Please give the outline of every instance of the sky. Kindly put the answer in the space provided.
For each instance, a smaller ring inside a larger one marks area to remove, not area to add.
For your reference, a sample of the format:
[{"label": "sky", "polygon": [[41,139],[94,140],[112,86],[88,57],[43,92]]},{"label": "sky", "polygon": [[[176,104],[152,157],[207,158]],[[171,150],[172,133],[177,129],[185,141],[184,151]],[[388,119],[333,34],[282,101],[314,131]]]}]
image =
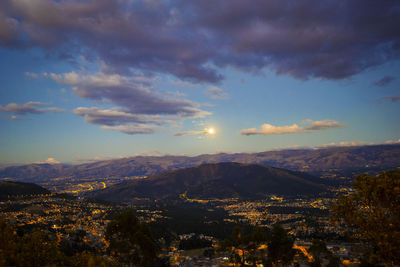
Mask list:
[{"label": "sky", "polygon": [[169,0],[165,1],[147,0],[1,0],[0,5],[0,165],[35,163],[79,163],[139,155],[191,155],[219,153],[254,152],[288,148],[319,147],[400,143],[400,5],[399,1],[351,0],[308,1],[256,0],[249,1],[233,0]]}]

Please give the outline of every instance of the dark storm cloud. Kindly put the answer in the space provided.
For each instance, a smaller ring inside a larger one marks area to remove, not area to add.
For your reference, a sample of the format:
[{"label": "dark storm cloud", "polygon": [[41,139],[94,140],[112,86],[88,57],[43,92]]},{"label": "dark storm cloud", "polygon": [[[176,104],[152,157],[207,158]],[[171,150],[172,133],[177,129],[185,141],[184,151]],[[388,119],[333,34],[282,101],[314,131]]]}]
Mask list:
[{"label": "dark storm cloud", "polygon": [[148,72],[168,73],[189,81],[216,83],[223,78],[213,66],[226,67],[230,66],[244,71],[259,72],[266,66],[279,74],[289,75],[302,79],[312,78],[341,79],[361,72],[369,67],[380,65],[389,60],[398,59],[400,51],[400,10],[398,1],[355,0],[351,1],[317,1],[303,0],[291,1],[273,0],[269,1],[259,0],[248,1],[230,0],[213,1],[209,0],[144,1],[118,1],[98,0],[90,1],[4,0],[0,5],[0,44],[18,44],[26,46],[39,46],[53,51],[64,57],[71,57],[78,52],[90,60],[99,59],[107,63],[112,70],[124,74],[134,69]]},{"label": "dark storm cloud", "polygon": [[[25,45],[34,45],[57,51],[60,56],[69,57],[77,53],[82,53],[89,58],[99,58],[111,66],[113,71],[128,72],[132,67],[144,71],[169,73],[188,80],[218,82],[222,77],[204,64],[210,59],[206,48],[195,38],[196,34],[181,26],[174,25],[173,18],[173,8],[147,1],[117,1],[99,0],[83,2],[75,1],[56,2],[48,0],[13,1],[5,0],[11,7],[7,18],[15,18],[20,21],[18,30],[28,36],[30,40],[24,40]],[[3,42],[12,42],[8,34]],[[10,31],[12,26],[3,26]]]},{"label": "dark storm cloud", "polygon": [[[237,57],[227,55],[225,59],[219,58],[221,65],[228,64],[251,69],[255,67],[270,65],[277,73],[290,75],[300,78],[319,77],[331,79],[345,78],[361,71],[370,66],[378,65],[387,60],[399,57],[400,31],[396,25],[400,22],[399,5],[392,1],[379,2],[373,1],[255,1],[250,3],[243,1],[223,1],[219,2],[199,0],[197,7],[204,16],[197,18],[210,28],[217,29],[229,42],[224,45],[232,45],[232,50],[241,56]],[[207,13],[208,8],[213,11]]]},{"label": "dark storm cloud", "polygon": [[46,112],[50,112],[59,113],[64,112],[64,110],[59,108],[53,107],[42,107],[46,105],[46,104],[39,102],[28,102],[24,104],[22,104],[10,103],[5,106],[0,106],[0,112],[5,112],[19,115],[36,114],[41,114]]},{"label": "dark storm cloud", "polygon": [[389,76],[385,76],[379,80],[375,82],[374,81],[374,85],[381,87],[387,86],[388,85],[394,81],[395,79],[395,77]]},{"label": "dark storm cloud", "polygon": [[17,40],[18,36],[17,37],[18,27],[18,21],[13,18],[8,17],[0,10],[0,45],[5,45],[13,43]]}]

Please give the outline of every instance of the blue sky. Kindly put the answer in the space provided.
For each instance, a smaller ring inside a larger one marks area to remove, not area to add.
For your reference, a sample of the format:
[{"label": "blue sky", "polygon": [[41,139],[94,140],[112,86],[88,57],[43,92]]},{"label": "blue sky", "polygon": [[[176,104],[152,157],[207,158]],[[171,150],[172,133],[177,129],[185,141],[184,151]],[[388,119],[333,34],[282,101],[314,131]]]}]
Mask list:
[{"label": "blue sky", "polygon": [[315,5],[307,1],[256,1],[255,6],[239,1],[221,1],[217,5],[211,1],[167,1],[162,4],[156,1],[53,1],[49,0],[7,1],[0,3],[0,164],[4,165],[37,162],[61,162],[74,163],[138,155],[186,154],[191,155],[222,152],[248,152],[297,147],[317,147],[399,142],[400,134],[400,54],[399,5],[389,1],[377,6],[375,1],[328,1]]}]

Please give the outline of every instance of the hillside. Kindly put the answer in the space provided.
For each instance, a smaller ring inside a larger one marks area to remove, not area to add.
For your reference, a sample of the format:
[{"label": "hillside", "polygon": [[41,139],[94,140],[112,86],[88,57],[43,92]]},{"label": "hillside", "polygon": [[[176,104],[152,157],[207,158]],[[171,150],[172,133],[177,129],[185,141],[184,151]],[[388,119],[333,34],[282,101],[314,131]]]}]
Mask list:
[{"label": "hillside", "polygon": [[48,190],[38,185],[32,183],[12,182],[7,181],[5,182],[1,181],[0,184],[0,199],[5,200],[3,199],[7,199],[9,196],[26,195],[30,195],[47,194],[51,192]]},{"label": "hillside", "polygon": [[90,196],[113,202],[124,201],[128,202],[135,198],[146,198],[155,199],[178,198],[180,194],[186,193],[187,197],[192,198],[208,199],[213,198],[225,198],[238,197],[244,199],[262,199],[268,194],[289,195],[293,196],[295,195],[314,194],[319,193],[325,190],[321,180],[310,175],[261,165],[233,163],[219,163],[215,164],[205,164],[200,166],[165,172],[145,179],[126,182],[112,186],[106,189],[95,192]]},{"label": "hillside", "polygon": [[316,175],[320,175],[328,171],[337,173],[341,175],[348,175],[368,171],[376,172],[400,167],[400,145],[377,145],[375,146],[341,147],[318,149],[306,149],[271,151],[256,153],[249,153],[201,155],[192,157],[186,156],[139,156],[77,165],[47,164],[33,164],[22,166],[0,168],[0,178],[15,178],[20,180],[39,183],[50,178],[62,177],[80,179],[84,178],[111,177],[151,176],[169,170],[196,166],[207,163],[234,162],[266,165],[296,171],[307,172]]}]

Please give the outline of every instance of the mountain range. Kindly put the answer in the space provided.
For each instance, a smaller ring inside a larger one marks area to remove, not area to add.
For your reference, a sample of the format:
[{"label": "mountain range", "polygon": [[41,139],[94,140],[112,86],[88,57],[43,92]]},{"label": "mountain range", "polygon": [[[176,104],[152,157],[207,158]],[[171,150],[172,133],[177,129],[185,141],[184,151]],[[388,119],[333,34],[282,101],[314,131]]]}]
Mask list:
[{"label": "mountain range", "polygon": [[322,179],[310,175],[305,173],[291,171],[262,165],[234,163],[217,163],[215,164],[204,164],[199,166],[164,172],[160,174],[144,179],[129,181],[114,185],[102,190],[90,193],[91,197],[108,201],[121,202],[129,202],[136,198],[161,199],[176,199],[180,197],[191,199],[237,198],[246,199],[263,199],[269,194],[288,195],[292,196],[299,195],[307,195],[320,193],[326,190]]},{"label": "mountain range", "polygon": [[351,175],[367,171],[378,171],[396,168],[400,166],[400,144],[394,145],[383,145],[348,147],[336,147],[320,149],[296,149],[250,153],[240,153],[230,154],[224,153],[193,156],[139,156],[74,165],[58,164],[33,164],[0,168],[0,178],[12,178],[24,181],[39,183],[52,178],[59,178],[80,179],[102,177],[116,177],[151,176],[165,171],[196,166],[207,163],[234,162],[250,164],[259,164],[296,171],[306,172],[315,175],[320,176],[327,172],[343,175]]}]

